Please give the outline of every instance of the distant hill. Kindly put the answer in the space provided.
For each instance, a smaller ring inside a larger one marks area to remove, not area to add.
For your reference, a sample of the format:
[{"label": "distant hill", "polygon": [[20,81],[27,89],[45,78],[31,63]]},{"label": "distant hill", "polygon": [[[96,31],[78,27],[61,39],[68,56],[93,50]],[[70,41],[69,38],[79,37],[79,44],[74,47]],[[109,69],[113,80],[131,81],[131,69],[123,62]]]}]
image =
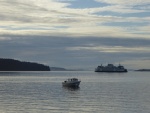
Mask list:
[{"label": "distant hill", "polygon": [[51,71],[67,71],[65,68],[57,67],[51,67]]},{"label": "distant hill", "polygon": [[45,65],[31,62],[26,62],[12,59],[8,59],[0,58],[0,71],[50,71],[50,67]]},{"label": "distant hill", "polygon": [[60,67],[51,67],[51,71],[86,71],[83,69],[68,69]]},{"label": "distant hill", "polygon": [[137,71],[150,71],[150,69],[137,69],[139,70],[134,70]]}]

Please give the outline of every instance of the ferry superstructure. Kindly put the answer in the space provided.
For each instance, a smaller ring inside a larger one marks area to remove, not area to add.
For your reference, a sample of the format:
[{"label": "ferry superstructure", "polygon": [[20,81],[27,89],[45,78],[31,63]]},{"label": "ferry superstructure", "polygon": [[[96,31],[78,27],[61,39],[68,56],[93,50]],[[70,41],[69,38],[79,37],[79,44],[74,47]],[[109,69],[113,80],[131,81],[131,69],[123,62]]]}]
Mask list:
[{"label": "ferry superstructure", "polygon": [[127,72],[127,69],[123,68],[125,67],[119,64],[119,66],[114,66],[113,64],[109,64],[106,66],[102,66],[102,65],[97,67],[95,70],[95,72]]}]

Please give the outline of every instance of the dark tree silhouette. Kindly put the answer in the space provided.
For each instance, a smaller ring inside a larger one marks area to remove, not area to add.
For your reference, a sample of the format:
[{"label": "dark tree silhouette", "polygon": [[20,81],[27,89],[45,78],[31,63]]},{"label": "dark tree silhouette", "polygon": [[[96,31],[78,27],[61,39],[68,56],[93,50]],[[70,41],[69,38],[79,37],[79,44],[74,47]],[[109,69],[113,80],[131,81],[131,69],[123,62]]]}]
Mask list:
[{"label": "dark tree silhouette", "polygon": [[12,59],[8,59],[0,58],[0,71],[50,71],[50,67],[45,65],[36,63],[28,62],[24,62]]}]

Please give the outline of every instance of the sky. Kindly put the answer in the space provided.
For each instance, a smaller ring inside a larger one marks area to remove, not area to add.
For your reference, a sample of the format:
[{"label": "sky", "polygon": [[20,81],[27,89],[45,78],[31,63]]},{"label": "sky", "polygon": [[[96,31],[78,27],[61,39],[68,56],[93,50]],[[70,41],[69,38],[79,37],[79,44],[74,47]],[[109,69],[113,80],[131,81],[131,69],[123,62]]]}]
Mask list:
[{"label": "sky", "polygon": [[0,58],[10,58],[19,60],[23,61],[27,61],[36,62],[48,65],[51,67],[63,67],[69,69],[87,69],[94,70],[97,66],[102,64],[105,65],[108,63],[112,63],[116,65],[120,64],[124,65],[127,69],[131,69],[150,68],[150,0],[0,0]]}]

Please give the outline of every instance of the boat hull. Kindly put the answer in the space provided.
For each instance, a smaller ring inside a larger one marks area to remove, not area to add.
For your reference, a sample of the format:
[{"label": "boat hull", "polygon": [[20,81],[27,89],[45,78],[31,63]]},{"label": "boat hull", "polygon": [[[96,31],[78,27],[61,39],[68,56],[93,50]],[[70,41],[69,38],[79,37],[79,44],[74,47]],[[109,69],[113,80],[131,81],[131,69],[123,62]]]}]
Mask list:
[{"label": "boat hull", "polygon": [[77,81],[75,82],[62,82],[63,87],[64,86],[71,87],[79,87],[81,81]]}]

